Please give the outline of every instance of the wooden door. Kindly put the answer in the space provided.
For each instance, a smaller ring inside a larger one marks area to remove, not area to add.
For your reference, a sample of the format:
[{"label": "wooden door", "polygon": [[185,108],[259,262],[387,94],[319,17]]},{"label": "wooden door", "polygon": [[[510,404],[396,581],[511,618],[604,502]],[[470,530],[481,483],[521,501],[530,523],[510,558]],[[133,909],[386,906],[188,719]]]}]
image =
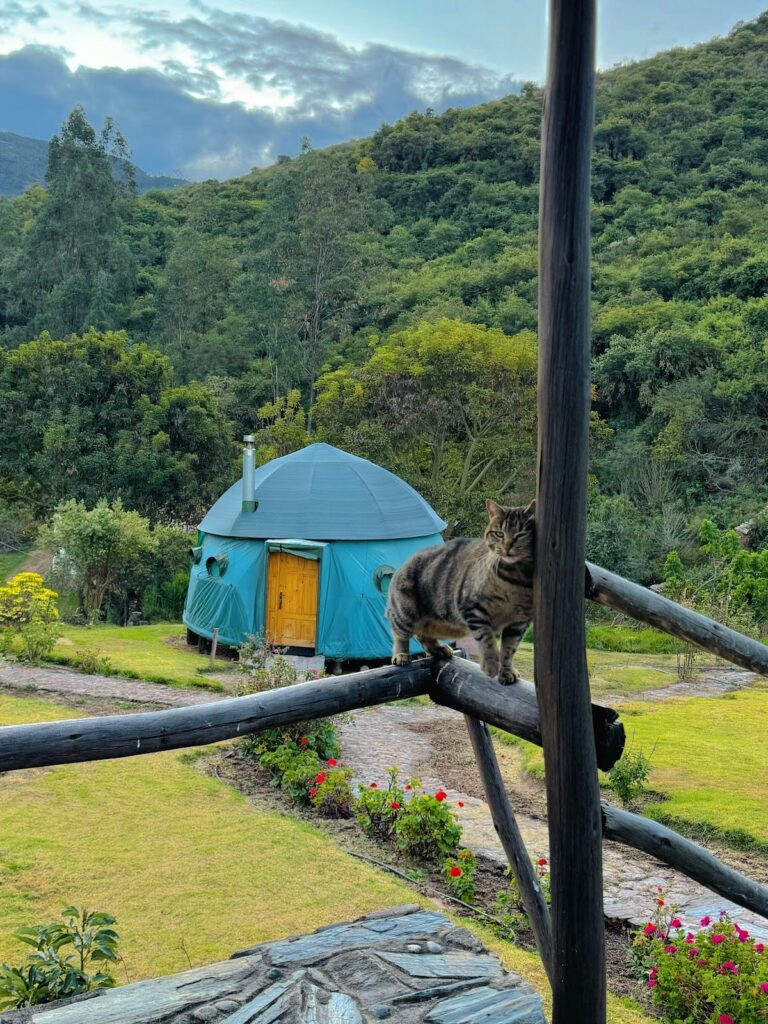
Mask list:
[{"label": "wooden door", "polygon": [[283,646],[314,648],[316,641],[316,629],[318,594],[319,562],[278,551],[269,553],[267,593],[267,613],[266,630],[268,641]]}]

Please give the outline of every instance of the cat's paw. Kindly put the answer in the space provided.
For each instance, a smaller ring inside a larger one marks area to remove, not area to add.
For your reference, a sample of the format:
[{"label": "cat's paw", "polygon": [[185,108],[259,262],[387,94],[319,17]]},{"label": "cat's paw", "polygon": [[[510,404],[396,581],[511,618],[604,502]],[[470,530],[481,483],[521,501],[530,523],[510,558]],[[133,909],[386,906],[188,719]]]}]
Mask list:
[{"label": "cat's paw", "polygon": [[521,678],[514,668],[510,668],[508,669],[503,669],[498,673],[497,681],[502,685],[511,685],[517,682]]},{"label": "cat's paw", "polygon": [[399,653],[392,656],[392,664],[396,666],[404,667],[409,665],[411,661],[411,655],[407,653]]},{"label": "cat's paw", "polygon": [[453,649],[446,645],[440,644],[431,652],[433,656],[440,660],[450,660],[454,655]]},{"label": "cat's paw", "polygon": [[497,677],[499,673],[499,665],[498,661],[490,660],[484,660],[481,664],[481,668],[485,674],[493,678]]}]

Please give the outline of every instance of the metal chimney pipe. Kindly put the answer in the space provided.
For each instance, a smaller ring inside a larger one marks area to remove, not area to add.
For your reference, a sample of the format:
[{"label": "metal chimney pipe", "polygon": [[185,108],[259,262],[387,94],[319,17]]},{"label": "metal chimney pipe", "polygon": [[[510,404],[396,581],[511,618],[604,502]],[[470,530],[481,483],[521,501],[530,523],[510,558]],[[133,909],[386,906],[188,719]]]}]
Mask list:
[{"label": "metal chimney pipe", "polygon": [[245,445],[242,457],[243,469],[242,488],[242,511],[246,513],[255,511],[257,506],[255,495],[255,451],[253,435],[245,435],[243,439]]}]

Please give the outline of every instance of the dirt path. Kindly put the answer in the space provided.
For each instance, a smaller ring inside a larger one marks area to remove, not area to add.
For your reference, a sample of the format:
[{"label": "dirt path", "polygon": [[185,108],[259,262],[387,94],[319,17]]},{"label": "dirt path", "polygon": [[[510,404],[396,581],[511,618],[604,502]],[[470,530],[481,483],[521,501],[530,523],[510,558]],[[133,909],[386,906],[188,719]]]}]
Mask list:
[{"label": "dirt path", "polygon": [[[386,783],[386,767],[396,764],[401,770],[401,778],[419,777],[430,793],[442,786],[456,808],[467,846],[507,864],[492,824],[489,809],[481,797],[482,787],[461,716],[443,707],[412,704],[383,706],[356,713],[352,721],[342,727],[342,752],[361,784]],[[685,924],[695,924],[705,913],[715,917],[722,908],[734,913],[743,927],[768,939],[768,921],[743,911],[657,861],[614,843],[604,844],[605,911],[608,918],[640,924],[647,920],[659,885],[668,892],[668,902],[677,904]],[[521,775],[518,752],[497,743],[497,751],[522,834],[532,857],[548,856],[548,830],[543,816],[542,786]],[[460,799],[464,807],[455,806]]]},{"label": "dirt path", "polygon": [[179,688],[113,676],[89,675],[62,668],[29,666],[0,662],[0,686],[26,691],[36,691],[104,698],[140,703],[168,706],[180,706],[207,703],[229,695],[196,688]]},{"label": "dirt path", "polygon": [[610,694],[603,700],[608,703],[619,703],[631,701],[659,702],[671,697],[695,697],[716,698],[728,693],[754,686],[756,682],[763,680],[759,675],[735,668],[711,668],[702,670],[694,679],[688,682],[677,682],[668,686],[638,692],[633,694],[617,695]]},{"label": "dirt path", "polygon": [[37,549],[32,549],[27,555],[21,566],[14,575],[22,573],[36,573],[44,577],[50,571],[52,563],[52,557],[49,551]]}]

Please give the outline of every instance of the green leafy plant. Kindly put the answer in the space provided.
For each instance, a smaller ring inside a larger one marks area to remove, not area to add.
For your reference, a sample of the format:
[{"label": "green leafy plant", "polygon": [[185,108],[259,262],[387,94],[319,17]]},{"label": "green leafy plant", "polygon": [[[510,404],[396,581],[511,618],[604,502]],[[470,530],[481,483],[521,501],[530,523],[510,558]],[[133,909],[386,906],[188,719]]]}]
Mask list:
[{"label": "green leafy plant", "polygon": [[[497,893],[494,910],[494,915],[497,920],[494,927],[500,937],[510,940],[514,940],[519,931],[529,921],[523,906],[517,881],[510,868],[506,868],[505,873],[509,880],[507,888]],[[551,900],[549,863],[545,856],[534,859],[534,867],[541,891],[547,903]]]},{"label": "green leafy plant", "polygon": [[[406,791],[399,784],[399,770],[395,767],[387,767],[388,785],[384,789],[375,783],[359,787],[358,796],[354,806],[358,821],[363,827],[367,834],[383,840],[390,840],[394,833],[395,823],[406,802]],[[409,792],[413,790],[414,780],[406,786]]]},{"label": "green leafy plant", "polygon": [[405,854],[423,860],[436,860],[455,851],[461,839],[462,829],[447,801],[447,794],[440,788],[434,796],[420,792],[422,786],[416,779],[411,782],[411,795],[395,819],[394,832],[398,849]]},{"label": "green leafy plant", "polygon": [[322,773],[322,762],[313,750],[302,750],[292,743],[286,743],[273,750],[265,750],[258,758],[260,765],[272,772],[276,784],[287,791],[297,803],[309,803],[309,791],[313,786],[317,776]]},{"label": "green leafy plant", "polygon": [[623,805],[626,806],[643,793],[651,770],[651,759],[641,751],[634,751],[628,750],[610,770],[609,775],[609,780],[611,787]]},{"label": "green leafy plant", "polygon": [[100,675],[104,675],[108,676],[114,674],[114,666],[111,658],[89,648],[77,649],[74,658],[71,659],[71,664],[81,671],[87,674]]},{"label": "green leafy plant", "polygon": [[473,902],[476,890],[474,881],[477,869],[477,857],[471,849],[464,848],[458,850],[455,856],[446,858],[443,867],[443,873],[449,889],[453,895],[467,903]]},{"label": "green leafy plant", "polygon": [[314,784],[309,790],[309,796],[312,806],[328,817],[337,818],[350,818],[354,814],[352,809],[354,798],[351,786],[352,772],[347,766],[338,763],[335,758],[330,758],[315,777]]},{"label": "green leafy plant", "polygon": [[687,1024],[763,1024],[768,1018],[768,956],[763,942],[757,941],[723,910],[715,920],[705,915],[695,929],[686,929],[672,906],[667,906],[664,891],[660,887],[651,920],[634,935],[630,959],[635,973],[644,980],[655,1002],[669,1022],[683,1021]]},{"label": "green leafy plant", "polygon": [[112,927],[116,918],[106,913],[68,907],[62,912],[62,921],[22,928],[14,936],[33,949],[18,968],[3,964],[0,968],[0,1008],[19,1008],[46,1003],[114,985],[115,981],[106,966],[117,961],[118,934]]}]

